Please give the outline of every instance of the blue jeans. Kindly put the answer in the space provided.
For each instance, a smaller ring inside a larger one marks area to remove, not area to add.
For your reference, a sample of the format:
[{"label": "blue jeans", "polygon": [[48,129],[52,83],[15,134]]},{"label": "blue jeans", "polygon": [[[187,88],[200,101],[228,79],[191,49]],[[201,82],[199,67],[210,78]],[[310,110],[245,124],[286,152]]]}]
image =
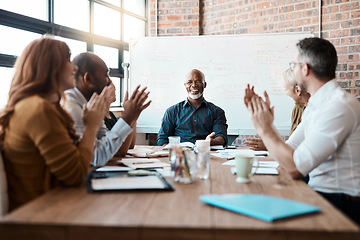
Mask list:
[{"label": "blue jeans", "polygon": [[317,192],[320,194],[331,203],[340,210],[346,215],[359,225],[360,225],[360,197],[352,197],[348,195],[341,193],[331,193]]}]

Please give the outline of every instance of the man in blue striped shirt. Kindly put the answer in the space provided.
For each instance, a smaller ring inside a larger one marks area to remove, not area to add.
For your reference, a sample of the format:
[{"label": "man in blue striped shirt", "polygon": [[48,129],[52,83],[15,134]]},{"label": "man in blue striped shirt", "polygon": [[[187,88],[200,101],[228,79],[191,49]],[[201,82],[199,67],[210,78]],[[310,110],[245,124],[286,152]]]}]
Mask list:
[{"label": "man in blue striped shirt", "polygon": [[196,141],[205,139],[210,140],[210,145],[227,145],[227,126],[225,114],[223,110],[212,103],[205,100],[203,96],[204,88],[206,88],[205,76],[202,72],[194,68],[187,76],[184,85],[188,93],[187,99],[167,109],[162,120],[160,131],[158,132],[157,145],[161,146],[168,143],[168,136],[181,136],[181,142],[190,142],[195,143]]}]

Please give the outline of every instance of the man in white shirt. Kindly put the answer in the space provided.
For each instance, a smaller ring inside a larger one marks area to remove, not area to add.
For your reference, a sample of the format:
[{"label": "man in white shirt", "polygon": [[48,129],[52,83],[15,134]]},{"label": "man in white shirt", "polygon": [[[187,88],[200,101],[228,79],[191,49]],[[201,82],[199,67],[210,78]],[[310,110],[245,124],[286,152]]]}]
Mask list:
[{"label": "man in white shirt", "polygon": [[257,131],[271,155],[276,160],[282,165],[293,178],[300,178],[309,174],[310,179],[308,184],[360,225],[360,104],[357,99],[340,88],[334,78],[337,64],[337,54],[335,48],[329,41],[318,38],[306,38],[297,43],[297,53],[290,66],[294,71],[297,82],[301,89],[307,91],[312,95],[304,112],[302,121],[286,143],[282,139],[273,125],[274,117],[274,108],[270,106],[270,99],[265,91],[265,101],[254,92],[254,88],[248,87],[245,91],[244,101],[251,116],[252,121]]},{"label": "man in white shirt", "polygon": [[[72,89],[65,91],[65,96],[64,107],[74,119],[74,126],[77,134],[82,136],[85,126],[82,119],[83,106],[86,104],[94,93],[100,94],[106,85],[113,88],[113,92],[109,91],[108,102],[108,107],[114,101],[115,95],[115,89],[108,75],[108,68],[102,59],[93,53],[86,52],[78,55],[73,59],[73,63],[77,66],[77,70],[75,74],[76,87]],[[92,166],[103,166],[116,154],[120,152],[127,152],[132,141],[131,134],[136,121],[140,113],[149,106],[150,102],[144,103],[147,98],[149,93],[145,91],[146,87],[140,91],[138,86],[129,98],[127,92],[123,104],[124,110],[122,116],[109,131],[103,123],[99,129],[93,155]]]}]

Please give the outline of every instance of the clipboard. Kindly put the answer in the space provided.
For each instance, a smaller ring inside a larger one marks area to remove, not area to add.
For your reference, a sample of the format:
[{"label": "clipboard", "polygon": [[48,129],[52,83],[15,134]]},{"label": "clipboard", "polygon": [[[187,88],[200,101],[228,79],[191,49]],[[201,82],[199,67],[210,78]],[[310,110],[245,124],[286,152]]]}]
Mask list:
[{"label": "clipboard", "polygon": [[129,191],[174,191],[174,187],[160,174],[155,171],[149,170],[132,170],[128,171],[93,171],[89,173],[86,183],[88,192],[92,193],[95,192],[106,192]]},{"label": "clipboard", "polygon": [[276,220],[288,218],[306,214],[315,213],[320,211],[320,208],[310,205],[286,199],[263,195],[253,194],[228,194],[218,195],[212,194],[214,195],[206,195],[200,196],[200,201],[221,208],[238,213],[263,220],[263,221],[272,222]]}]

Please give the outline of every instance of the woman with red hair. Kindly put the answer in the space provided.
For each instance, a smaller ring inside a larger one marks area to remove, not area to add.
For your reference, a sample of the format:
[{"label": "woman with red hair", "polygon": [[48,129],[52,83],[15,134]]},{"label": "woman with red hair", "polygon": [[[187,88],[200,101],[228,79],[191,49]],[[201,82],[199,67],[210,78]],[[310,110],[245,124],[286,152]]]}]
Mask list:
[{"label": "woman with red hair", "polygon": [[30,43],[17,60],[14,67],[16,70],[10,87],[8,103],[0,117],[0,145],[3,153],[5,170],[8,182],[9,206],[11,210],[20,206],[61,184],[72,186],[77,186],[84,182],[86,176],[93,157],[92,155],[96,134],[106,111],[107,87],[100,95],[94,94],[84,110],[83,118],[86,128],[82,139],[77,138],[73,125],[73,120],[63,109],[60,104],[64,91],[75,86],[74,75],[76,68],[70,60],[70,48],[63,42],[49,38],[41,38]]}]

